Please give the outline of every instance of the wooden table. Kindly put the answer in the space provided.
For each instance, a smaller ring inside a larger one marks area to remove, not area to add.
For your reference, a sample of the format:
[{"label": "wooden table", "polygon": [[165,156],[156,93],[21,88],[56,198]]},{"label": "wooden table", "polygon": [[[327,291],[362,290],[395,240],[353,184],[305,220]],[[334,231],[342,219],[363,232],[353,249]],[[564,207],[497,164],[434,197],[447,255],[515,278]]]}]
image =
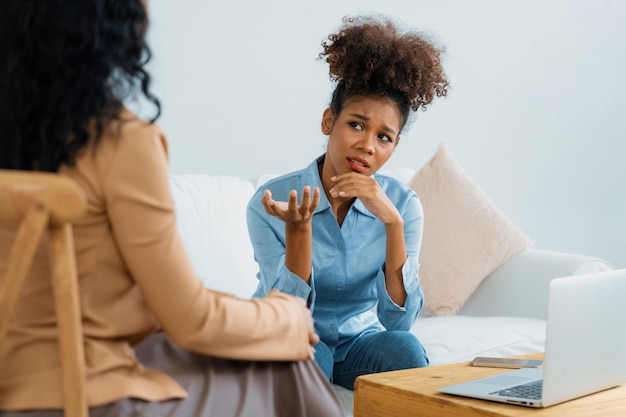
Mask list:
[{"label": "wooden table", "polygon": [[[354,395],[354,417],[495,417],[499,416],[512,417],[526,416],[541,417],[585,417],[589,416],[602,417],[626,416],[626,385],[610,389],[549,407],[537,409],[463,397],[440,393],[436,390],[442,387],[475,379],[499,374],[511,370],[500,368],[474,367],[467,363],[461,363],[397,371],[362,376],[356,379]],[[543,353],[519,356],[520,358],[543,359]]]}]

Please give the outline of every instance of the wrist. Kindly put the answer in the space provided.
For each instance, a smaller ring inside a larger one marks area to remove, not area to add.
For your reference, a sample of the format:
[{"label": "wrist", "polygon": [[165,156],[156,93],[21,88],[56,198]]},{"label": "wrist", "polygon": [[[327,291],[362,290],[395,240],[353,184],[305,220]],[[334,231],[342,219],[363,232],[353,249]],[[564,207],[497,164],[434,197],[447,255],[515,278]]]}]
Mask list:
[{"label": "wrist", "polygon": [[391,218],[385,221],[382,222],[385,224],[386,229],[393,228],[398,228],[403,229],[404,227],[404,220],[398,213],[398,215]]},{"label": "wrist", "polygon": [[311,232],[312,230],[312,226],[310,221],[306,221],[308,222],[299,223],[295,223],[285,222],[285,232],[287,233],[298,234],[307,234]]}]

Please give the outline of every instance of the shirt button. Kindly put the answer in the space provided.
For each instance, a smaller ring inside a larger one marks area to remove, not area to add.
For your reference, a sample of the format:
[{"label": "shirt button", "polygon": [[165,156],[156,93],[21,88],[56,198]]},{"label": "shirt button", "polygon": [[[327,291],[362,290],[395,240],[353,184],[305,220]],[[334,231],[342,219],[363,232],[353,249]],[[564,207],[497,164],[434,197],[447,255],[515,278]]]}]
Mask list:
[{"label": "shirt button", "polygon": [[342,243],[340,243],[337,245],[338,249],[342,250],[344,248],[344,244]]}]

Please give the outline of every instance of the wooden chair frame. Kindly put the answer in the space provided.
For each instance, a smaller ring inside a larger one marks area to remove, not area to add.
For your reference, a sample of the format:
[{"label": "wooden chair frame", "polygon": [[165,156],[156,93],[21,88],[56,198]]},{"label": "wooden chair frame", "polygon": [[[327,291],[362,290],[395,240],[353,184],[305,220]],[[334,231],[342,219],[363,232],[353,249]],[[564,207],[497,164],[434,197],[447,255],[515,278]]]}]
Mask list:
[{"label": "wooden chair frame", "polygon": [[0,170],[0,220],[20,221],[18,230],[9,253],[6,271],[0,282],[0,346],[3,345],[11,319],[36,251],[43,235],[49,230],[52,258],[52,274],[63,376],[63,404],[66,417],[87,417],[85,358],[83,345],[82,326],[72,228],[71,222],[83,216],[86,210],[86,198],[76,183],[59,174],[8,170]]}]

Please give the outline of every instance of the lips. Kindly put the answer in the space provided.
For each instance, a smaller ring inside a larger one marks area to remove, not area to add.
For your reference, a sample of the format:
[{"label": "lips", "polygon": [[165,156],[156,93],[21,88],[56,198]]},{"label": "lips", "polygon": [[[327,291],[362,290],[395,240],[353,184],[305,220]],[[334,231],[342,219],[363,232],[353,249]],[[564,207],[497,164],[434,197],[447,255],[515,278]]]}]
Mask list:
[{"label": "lips", "polygon": [[369,164],[365,160],[358,158],[348,157],[347,160],[349,165],[352,170],[359,173],[363,173],[365,171],[369,168]]}]

